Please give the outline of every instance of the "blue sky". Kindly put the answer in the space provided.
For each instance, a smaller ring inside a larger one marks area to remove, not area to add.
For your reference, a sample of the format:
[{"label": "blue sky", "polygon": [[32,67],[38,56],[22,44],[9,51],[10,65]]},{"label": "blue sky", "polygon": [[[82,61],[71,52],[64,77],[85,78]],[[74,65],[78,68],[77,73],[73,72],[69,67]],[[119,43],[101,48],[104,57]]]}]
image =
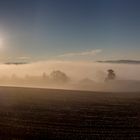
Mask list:
[{"label": "blue sky", "polygon": [[93,60],[116,59],[140,59],[140,0],[0,0],[0,40],[2,40],[0,44],[0,61],[11,61],[19,59],[26,59],[30,58],[31,61],[52,59],[77,60]]}]

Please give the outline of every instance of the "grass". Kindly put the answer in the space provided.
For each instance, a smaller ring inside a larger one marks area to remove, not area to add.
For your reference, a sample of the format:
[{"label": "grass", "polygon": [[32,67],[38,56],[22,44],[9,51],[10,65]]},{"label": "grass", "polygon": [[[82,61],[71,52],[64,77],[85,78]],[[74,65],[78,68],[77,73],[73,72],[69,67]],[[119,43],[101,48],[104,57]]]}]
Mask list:
[{"label": "grass", "polygon": [[44,139],[48,138],[51,139],[65,139],[70,140],[75,139],[79,140],[102,139],[140,139],[140,92],[130,93],[107,93],[83,91],[62,90],[44,89],[24,88],[8,87],[0,87],[0,139],[5,140],[11,140]]}]

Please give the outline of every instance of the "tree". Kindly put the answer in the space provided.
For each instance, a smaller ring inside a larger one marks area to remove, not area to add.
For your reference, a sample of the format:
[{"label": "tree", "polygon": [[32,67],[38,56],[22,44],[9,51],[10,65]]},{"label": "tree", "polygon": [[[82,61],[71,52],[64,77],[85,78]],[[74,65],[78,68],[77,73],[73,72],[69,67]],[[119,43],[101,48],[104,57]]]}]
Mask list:
[{"label": "tree", "polygon": [[110,69],[108,70],[108,74],[106,80],[106,81],[113,80],[117,79],[116,78],[116,75],[114,71],[115,70]]},{"label": "tree", "polygon": [[54,71],[50,74],[51,81],[52,80],[54,82],[61,83],[65,83],[69,81],[70,79],[69,78],[65,73],[58,70]]}]

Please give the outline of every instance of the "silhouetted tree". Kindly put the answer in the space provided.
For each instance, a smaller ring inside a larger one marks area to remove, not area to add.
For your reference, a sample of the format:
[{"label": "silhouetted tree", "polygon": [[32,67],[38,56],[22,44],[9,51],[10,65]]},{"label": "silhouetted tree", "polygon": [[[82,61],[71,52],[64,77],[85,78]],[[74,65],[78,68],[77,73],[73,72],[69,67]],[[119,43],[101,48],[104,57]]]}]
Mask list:
[{"label": "silhouetted tree", "polygon": [[65,83],[69,81],[70,79],[69,78],[65,73],[58,70],[57,71],[53,71],[50,75],[51,80],[53,80],[53,82],[61,83]]},{"label": "silhouetted tree", "polygon": [[115,70],[110,69],[109,68],[108,73],[106,80],[107,81],[111,80],[115,80],[116,76],[115,72],[113,71]]}]

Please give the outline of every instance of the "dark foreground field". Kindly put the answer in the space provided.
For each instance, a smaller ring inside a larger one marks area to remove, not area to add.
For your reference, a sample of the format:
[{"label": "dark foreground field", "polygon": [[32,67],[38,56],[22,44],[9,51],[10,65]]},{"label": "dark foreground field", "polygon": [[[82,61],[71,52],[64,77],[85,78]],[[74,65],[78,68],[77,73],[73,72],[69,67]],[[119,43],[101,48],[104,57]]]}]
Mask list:
[{"label": "dark foreground field", "polygon": [[105,139],[136,139],[140,139],[140,92],[134,93],[110,93],[90,92],[58,90],[43,89],[21,88],[0,87],[0,140],[17,140],[48,139],[64,139],[71,140],[78,139],[76,140]]}]

